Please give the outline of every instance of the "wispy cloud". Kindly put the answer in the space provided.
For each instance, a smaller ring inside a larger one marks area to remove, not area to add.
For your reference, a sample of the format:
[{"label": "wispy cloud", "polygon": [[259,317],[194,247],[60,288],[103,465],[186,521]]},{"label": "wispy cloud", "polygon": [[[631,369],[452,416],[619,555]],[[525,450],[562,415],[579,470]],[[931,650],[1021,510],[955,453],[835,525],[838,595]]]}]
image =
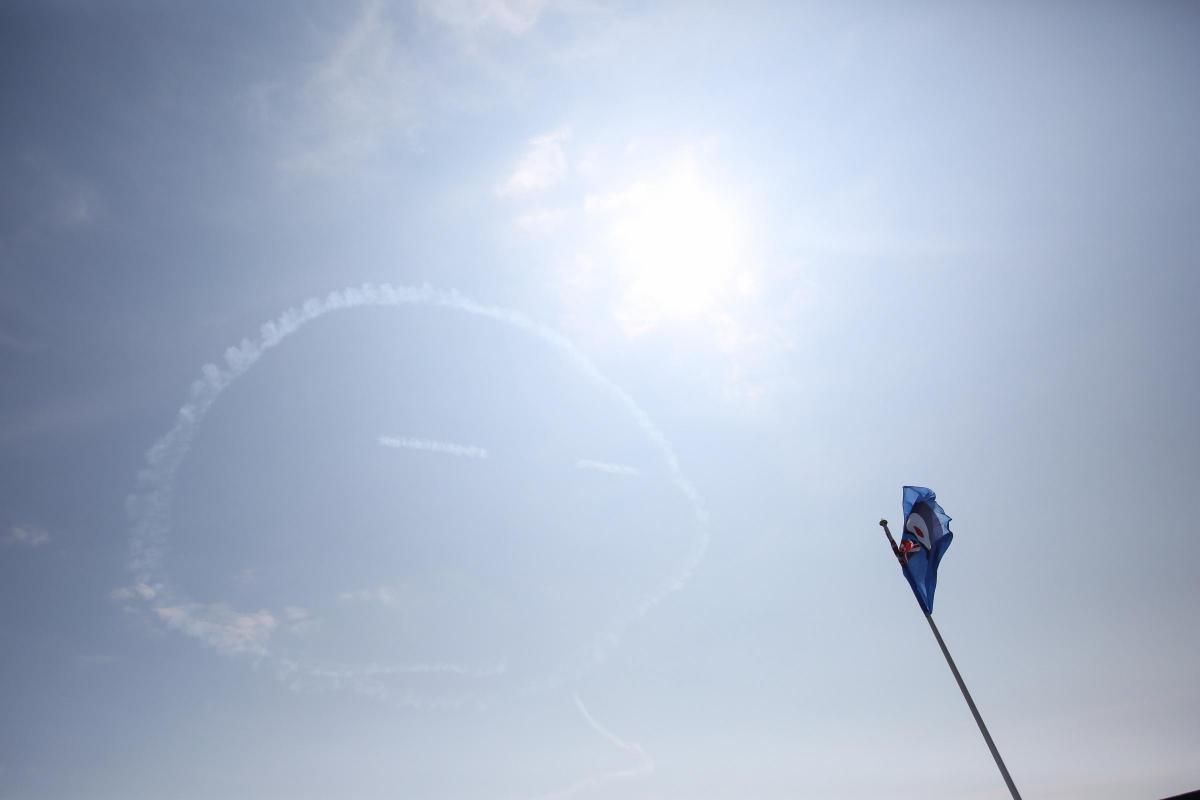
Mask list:
[{"label": "wispy cloud", "polygon": [[263,655],[267,654],[266,643],[279,622],[272,613],[266,610],[247,612],[238,611],[223,603],[207,604],[190,603],[179,605],[158,607],[153,610],[158,618],[170,628],[179,630],[224,653]]},{"label": "wispy cloud", "polygon": [[308,609],[298,606],[284,606],[282,614],[279,619],[287,632],[295,636],[305,636],[321,628],[321,620],[313,615]]},{"label": "wispy cloud", "polygon": [[548,4],[547,0],[421,0],[419,7],[425,14],[464,36],[473,36],[492,31],[515,35],[523,34],[534,26]]},{"label": "wispy cloud", "polygon": [[409,437],[380,436],[378,441],[381,446],[393,448],[408,449],[462,457],[472,459],[487,459],[488,451],[481,447],[441,441]]},{"label": "wispy cloud", "polygon": [[375,587],[343,592],[338,595],[339,601],[344,603],[361,604],[369,604],[385,606],[394,606],[400,601],[397,592],[393,587],[382,585]]},{"label": "wispy cloud", "polygon": [[0,537],[0,544],[12,547],[38,548],[48,544],[51,540],[50,533],[43,528],[31,525],[12,525],[6,534]]},{"label": "wispy cloud", "polygon": [[362,667],[348,668],[313,667],[307,670],[307,674],[314,677],[325,677],[348,681],[357,678],[373,678],[412,675],[430,675],[445,674],[476,678],[498,677],[506,673],[508,667],[502,662],[480,667],[471,667],[450,663],[434,663],[430,662],[393,665],[370,664]]},{"label": "wispy cloud", "polygon": [[507,671],[504,662],[476,667],[450,663],[431,662],[400,664],[372,664],[349,666],[303,663],[292,659],[276,657],[275,664],[276,676],[296,692],[312,687],[327,690],[345,690],[399,709],[441,709],[460,708],[470,702],[473,689],[446,689],[438,692],[422,691],[419,687],[431,679],[444,686],[447,680],[456,685],[464,683],[474,685],[476,692],[480,683],[494,685]]},{"label": "wispy cloud", "polygon": [[366,0],[335,34],[314,32],[322,39],[308,69],[298,76],[260,82],[245,89],[242,99],[249,121],[262,129],[273,151],[284,153],[275,163],[284,176],[335,176],[360,167],[397,148],[419,153],[421,130],[432,120],[463,105],[490,101],[491,97],[477,97],[474,82],[481,78],[491,86],[500,67],[488,54],[493,45],[534,28],[547,4],[541,0],[426,0],[417,4],[415,12],[431,24],[412,24],[411,9],[377,0]]},{"label": "wispy cloud", "polygon": [[89,228],[98,220],[102,205],[100,193],[90,182],[74,174],[45,152],[35,151],[21,154],[5,165],[4,174],[0,178],[18,189],[24,201],[17,214],[8,214],[0,223],[0,241],[7,239],[35,239],[50,234],[62,234]]},{"label": "wispy cloud", "polygon": [[148,601],[154,599],[158,593],[158,589],[146,583],[139,582],[129,586],[118,587],[110,592],[110,597],[115,600],[124,601],[139,599]]},{"label": "wispy cloud", "polygon": [[556,130],[533,138],[528,143],[526,149],[511,172],[497,189],[497,193],[507,197],[518,196],[547,189],[559,183],[568,175],[569,166],[564,146],[567,136],[566,130]]},{"label": "wispy cloud", "polygon": [[419,119],[420,91],[423,80],[419,68],[412,64],[399,40],[396,27],[382,1],[370,0],[338,35],[309,72],[297,82],[255,85],[245,95],[253,119],[264,126],[273,143],[283,140],[285,155],[276,163],[284,173],[330,174],[354,167],[397,140],[411,142]]},{"label": "wispy cloud", "polygon": [[613,475],[632,476],[638,476],[642,473],[637,468],[627,465],[593,460],[589,459],[578,459],[575,466],[580,469],[597,471]]}]

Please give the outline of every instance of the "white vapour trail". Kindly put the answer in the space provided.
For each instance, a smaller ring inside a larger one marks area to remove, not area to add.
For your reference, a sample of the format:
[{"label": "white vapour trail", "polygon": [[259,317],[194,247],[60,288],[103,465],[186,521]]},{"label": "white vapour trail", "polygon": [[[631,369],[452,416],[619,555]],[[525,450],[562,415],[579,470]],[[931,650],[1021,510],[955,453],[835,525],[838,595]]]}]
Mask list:
[{"label": "white vapour trail", "polygon": [[584,720],[592,730],[615,747],[632,756],[636,761],[636,765],[626,769],[606,772],[584,778],[564,789],[543,796],[538,800],[562,800],[582,792],[592,790],[615,781],[632,779],[652,774],[655,768],[653,761],[641,746],[635,743],[625,741],[601,725],[591,714],[579,696],[574,695],[574,702]]},{"label": "white vapour trail", "polygon": [[580,459],[576,461],[576,467],[580,469],[591,470],[614,475],[633,476],[638,476],[642,473],[637,468],[627,465],[599,461],[588,459]]},{"label": "white vapour trail", "polygon": [[494,677],[506,674],[507,667],[502,661],[491,666],[479,668],[465,668],[459,665],[439,663],[424,663],[395,666],[369,666],[362,670],[367,674],[393,675],[402,674],[453,674],[474,677]]},{"label": "white vapour trail", "polygon": [[362,667],[349,668],[311,667],[305,671],[311,676],[329,678],[339,681],[349,681],[363,677],[388,677],[402,675],[426,675],[449,674],[463,677],[482,678],[503,676],[508,668],[501,662],[490,666],[478,668],[471,668],[449,663],[419,663],[399,665],[388,665],[372,664]]},{"label": "white vapour trail", "polygon": [[346,690],[381,702],[399,709],[449,709],[460,708],[472,701],[472,694],[464,691],[451,691],[432,696],[413,687],[397,688],[388,684],[388,680],[406,676],[449,676],[477,681],[499,678],[505,674],[507,668],[503,663],[481,668],[473,668],[447,663],[422,663],[399,665],[384,665],[372,664],[362,667],[335,667],[302,663],[294,659],[276,656],[271,661],[277,678],[295,691],[311,687],[326,690]]},{"label": "white vapour trail", "polygon": [[579,711],[589,726],[596,732],[616,747],[636,757],[638,761],[638,767],[615,774],[613,776],[631,776],[651,773],[654,768],[653,762],[645,752],[641,746],[635,743],[627,742],[614,734],[601,725],[591,714],[579,696],[575,695],[573,699]]},{"label": "white vapour trail", "polygon": [[409,437],[379,436],[378,443],[382,446],[431,452],[473,459],[487,459],[488,451],[481,447]]},{"label": "white vapour trail", "polygon": [[[593,659],[614,646],[631,618],[642,616],[667,595],[683,586],[705,555],[709,543],[708,514],[697,491],[683,473],[677,457],[666,438],[629,394],[611,382],[564,336],[514,311],[481,304],[454,291],[437,290],[429,286],[411,287],[365,284],[332,292],[324,298],[311,298],[261,325],[258,340],[245,339],[224,351],[223,364],[209,363],[201,367],[201,377],[192,384],[189,400],[178,410],[174,426],[147,450],[145,466],[138,473],[134,491],[126,498],[126,509],[131,519],[130,566],[136,583],[158,587],[156,595],[143,601],[174,609],[173,626],[219,649],[229,650],[223,638],[207,636],[208,625],[190,624],[189,603],[175,598],[163,566],[175,477],[205,416],[222,392],[264,355],[306,324],[331,312],[367,307],[440,307],[490,319],[528,333],[555,349],[594,385],[608,393],[629,413],[643,434],[652,442],[664,460],[670,480],[689,501],[700,533],[694,549],[658,588],[635,601],[632,616],[615,622],[592,646]],[[259,660],[273,656],[262,640],[254,652]],[[283,672],[291,672],[290,663],[279,659]]]}]

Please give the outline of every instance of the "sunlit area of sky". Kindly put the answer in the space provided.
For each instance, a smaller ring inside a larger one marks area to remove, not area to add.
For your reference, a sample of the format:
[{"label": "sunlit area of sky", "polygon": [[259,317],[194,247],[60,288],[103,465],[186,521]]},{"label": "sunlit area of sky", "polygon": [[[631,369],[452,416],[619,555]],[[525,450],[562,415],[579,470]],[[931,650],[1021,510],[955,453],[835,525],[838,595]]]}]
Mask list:
[{"label": "sunlit area of sky", "polygon": [[654,800],[1005,798],[1010,795],[877,522],[902,530],[901,487],[930,486],[952,520],[953,542],[940,566],[935,618],[1017,785],[1028,800],[1149,800],[1200,788],[1200,537],[1195,530],[1200,441],[1200,12],[1194,4],[708,3],[506,0],[166,4],[51,1],[0,8],[0,798]]}]

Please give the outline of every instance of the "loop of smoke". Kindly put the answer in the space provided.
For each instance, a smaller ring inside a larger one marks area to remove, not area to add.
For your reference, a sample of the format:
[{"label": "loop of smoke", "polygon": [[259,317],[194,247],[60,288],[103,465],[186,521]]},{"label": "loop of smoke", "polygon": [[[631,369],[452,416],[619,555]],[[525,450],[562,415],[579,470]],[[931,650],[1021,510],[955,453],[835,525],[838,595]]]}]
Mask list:
[{"label": "loop of smoke", "polygon": [[[161,623],[194,637],[224,653],[248,655],[257,663],[272,663],[278,676],[296,688],[308,681],[350,689],[400,706],[419,707],[462,704],[468,696],[436,699],[411,690],[396,695],[377,679],[380,675],[438,671],[482,677],[502,674],[504,668],[470,669],[454,665],[420,665],[334,670],[303,664],[271,652],[265,642],[276,622],[268,612],[239,614],[223,604],[203,605],[175,597],[163,566],[176,476],[209,409],[225,389],[269,351],[306,324],[332,312],[367,307],[438,307],[489,319],[532,335],[552,347],[596,387],[608,393],[632,418],[663,459],[672,483],[688,499],[699,531],[695,547],[657,588],[634,601],[631,612],[617,618],[584,649],[581,662],[574,672],[576,678],[618,644],[626,627],[671,593],[681,588],[703,558],[708,546],[708,517],[700,496],[684,474],[667,439],[630,395],[607,379],[566,337],[514,311],[481,304],[456,292],[422,287],[365,284],[329,293],[324,299],[312,298],[261,325],[259,340],[244,339],[224,352],[223,365],[208,363],[201,368],[202,377],[192,384],[189,400],[179,409],[174,426],[149,449],[126,505],[132,523],[129,567],[134,576],[134,587],[113,592],[120,599],[144,604]],[[570,676],[558,675],[532,691],[563,684]],[[611,469],[611,465],[587,463],[583,467]]]}]

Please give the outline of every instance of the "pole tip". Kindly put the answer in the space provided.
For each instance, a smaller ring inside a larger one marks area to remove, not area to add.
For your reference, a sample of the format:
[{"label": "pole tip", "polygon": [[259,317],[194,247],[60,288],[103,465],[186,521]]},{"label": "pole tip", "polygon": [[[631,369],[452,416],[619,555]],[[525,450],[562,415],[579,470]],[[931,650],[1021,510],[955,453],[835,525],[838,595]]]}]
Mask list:
[{"label": "pole tip", "polygon": [[882,519],[878,522],[881,527],[885,527],[888,525],[888,521],[886,519]]}]

